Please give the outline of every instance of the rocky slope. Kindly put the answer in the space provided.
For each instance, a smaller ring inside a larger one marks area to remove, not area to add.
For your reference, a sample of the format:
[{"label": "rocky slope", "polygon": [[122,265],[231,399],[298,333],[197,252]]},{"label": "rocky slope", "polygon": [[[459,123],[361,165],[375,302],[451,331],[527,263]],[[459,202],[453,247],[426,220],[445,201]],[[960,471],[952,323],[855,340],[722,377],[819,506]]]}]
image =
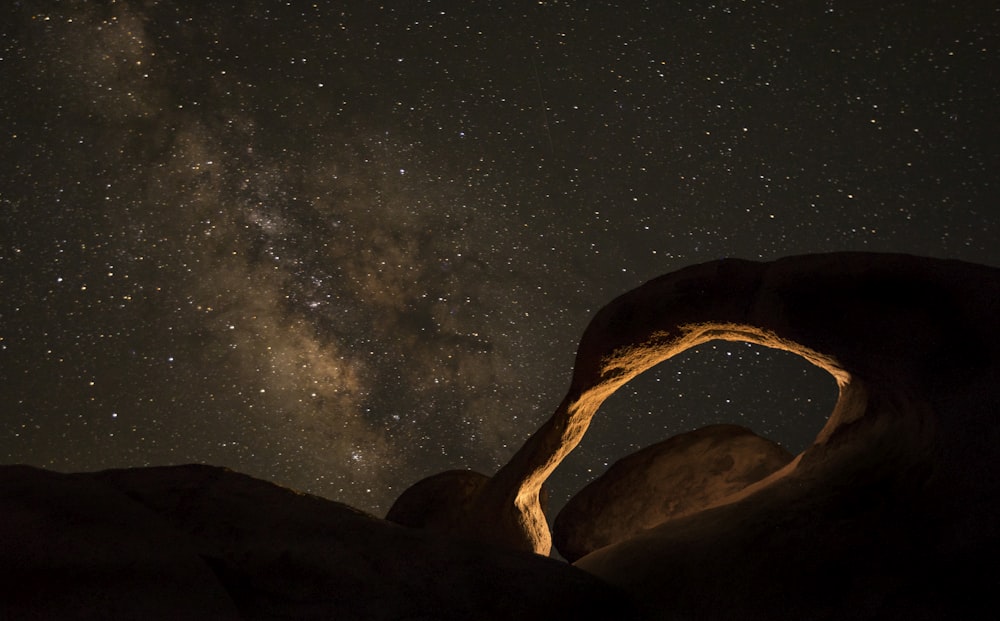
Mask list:
[{"label": "rocky slope", "polygon": [[72,474],[61,474],[25,466],[0,466],[0,619],[269,619],[578,619],[594,613],[606,618],[637,618],[624,595],[582,571],[555,560],[398,526],[338,503],[303,494],[221,468],[191,465]]}]

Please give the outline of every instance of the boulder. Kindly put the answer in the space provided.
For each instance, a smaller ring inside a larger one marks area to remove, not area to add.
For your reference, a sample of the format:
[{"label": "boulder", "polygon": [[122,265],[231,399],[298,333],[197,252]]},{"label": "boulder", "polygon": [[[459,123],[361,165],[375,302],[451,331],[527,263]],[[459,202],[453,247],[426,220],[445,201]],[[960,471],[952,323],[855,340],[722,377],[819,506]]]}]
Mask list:
[{"label": "boulder", "polygon": [[462,520],[468,519],[470,504],[489,479],[487,475],[472,471],[452,470],[433,475],[419,481],[408,488],[399,496],[387,513],[386,519],[401,525],[445,532],[454,532],[460,529]]},{"label": "boulder", "polygon": [[743,427],[719,424],[677,435],[636,452],[614,463],[605,473],[574,496],[556,517],[553,524],[553,542],[563,557],[572,562],[597,549],[632,537],[666,521],[699,511],[760,480],[788,464],[794,457],[787,450]]}]

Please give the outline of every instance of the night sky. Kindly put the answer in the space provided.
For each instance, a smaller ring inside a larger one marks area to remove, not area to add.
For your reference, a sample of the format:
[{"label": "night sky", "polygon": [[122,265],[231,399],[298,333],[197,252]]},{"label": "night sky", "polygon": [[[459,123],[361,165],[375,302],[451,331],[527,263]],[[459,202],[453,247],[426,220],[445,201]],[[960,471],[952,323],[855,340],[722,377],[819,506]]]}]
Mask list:
[{"label": "night sky", "polygon": [[[612,298],[662,273],[725,256],[767,260],[791,254],[848,250],[904,252],[1000,265],[1000,13],[993,2],[457,2],[5,2],[0,17],[0,460],[68,471],[199,462],[227,467],[382,515],[402,490],[427,475],[460,467],[492,474],[555,409],[568,386],[576,344],[591,316]],[[677,433],[718,422],[741,423],[798,453],[816,436],[837,398],[833,378],[790,354],[742,344],[703,345],[654,369],[608,400],[581,446],[550,480],[555,507],[621,456]]]}]

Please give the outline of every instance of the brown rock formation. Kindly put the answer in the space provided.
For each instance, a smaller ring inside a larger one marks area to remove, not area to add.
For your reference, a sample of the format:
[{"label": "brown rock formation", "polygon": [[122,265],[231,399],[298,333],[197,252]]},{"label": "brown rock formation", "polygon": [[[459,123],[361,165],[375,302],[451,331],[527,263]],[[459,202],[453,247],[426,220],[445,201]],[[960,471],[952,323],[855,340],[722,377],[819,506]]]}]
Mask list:
[{"label": "brown rock formation", "polygon": [[571,499],[554,520],[553,541],[562,556],[571,562],[599,548],[628,539],[668,520],[699,511],[767,476],[788,464],[794,457],[787,450],[743,427],[732,425],[712,425],[691,432],[680,434],[636,452],[614,463],[605,474],[593,481]]},{"label": "brown rock formation", "polygon": [[969,618],[1000,582],[997,571],[977,572],[975,563],[990,565],[1000,545],[1000,478],[990,475],[1000,464],[1000,269],[952,261],[900,255],[839,253],[791,257],[768,263],[726,260],[694,266],[653,280],[611,302],[596,315],[582,338],[569,392],[553,415],[478,493],[465,528],[547,555],[551,538],[537,496],[542,483],[578,443],[603,400],[636,375],[688,348],[713,339],[745,341],[793,352],[831,373],[840,387],[840,398],[814,445],[781,470],[704,510],[586,556],[578,564],[681,618],[894,618],[904,608],[916,618]]},{"label": "brown rock formation", "polygon": [[138,619],[242,619],[235,604],[196,546],[161,516],[106,485],[87,476],[61,474],[24,466],[0,466],[0,619]]},{"label": "brown rock formation", "polygon": [[433,475],[415,483],[400,495],[386,515],[387,520],[406,526],[446,532],[455,532],[462,528],[463,521],[468,519],[471,504],[489,480],[488,476],[473,471],[453,470]]},{"label": "brown rock formation", "polygon": [[24,466],[0,466],[0,619],[247,619],[333,619],[356,620],[407,619],[532,619],[637,618],[626,597],[598,579],[558,561],[391,524],[341,504],[300,493],[224,469],[205,466],[147,468],[66,475]]}]

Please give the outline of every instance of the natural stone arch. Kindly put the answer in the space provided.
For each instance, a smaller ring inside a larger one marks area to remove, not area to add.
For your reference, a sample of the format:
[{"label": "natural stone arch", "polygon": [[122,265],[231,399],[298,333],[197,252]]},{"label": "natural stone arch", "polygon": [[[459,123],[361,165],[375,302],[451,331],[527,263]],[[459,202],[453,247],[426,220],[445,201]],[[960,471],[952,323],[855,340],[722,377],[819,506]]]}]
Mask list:
[{"label": "natural stone arch", "polygon": [[714,340],[687,350],[635,377],[604,401],[580,444],[569,454],[549,479],[549,485],[560,494],[554,497],[553,509],[562,505],[576,489],[597,477],[613,462],[649,445],[703,426],[720,424],[743,426],[796,454],[811,446],[832,412],[839,395],[839,386],[830,374],[795,354],[750,343]]},{"label": "natural stone arch", "polygon": [[[657,278],[617,298],[598,312],[585,331],[577,355],[571,389],[550,419],[526,442],[505,467],[495,475],[475,504],[482,512],[474,523],[493,523],[491,537],[547,555],[551,548],[551,534],[536,497],[541,485],[582,438],[603,401],[637,375],[686,350],[712,340],[742,341],[792,352],[832,374],[840,390],[837,404],[816,441],[822,442],[838,427],[859,415],[865,389],[835,356],[795,339],[795,331],[790,335],[779,334],[767,320],[756,320],[754,309],[767,264],[736,260],[727,260],[696,266]],[[796,461],[761,484],[795,468]]]},{"label": "natural stone arch", "polygon": [[[832,357],[753,325],[721,322],[708,322],[697,324],[681,324],[674,332],[656,331],[648,339],[614,349],[610,355],[603,357],[597,378],[576,395],[571,391],[553,415],[494,478],[492,485],[496,486],[515,473],[521,478],[514,496],[504,498],[504,504],[512,503],[519,511],[521,519],[518,530],[526,534],[533,550],[541,555],[551,551],[551,534],[537,498],[542,485],[563,460],[579,443],[604,401],[639,374],[689,349],[713,340],[746,342],[794,353],[828,372],[837,382],[839,393],[837,404],[817,437],[816,443],[823,443],[836,428],[853,420],[861,414],[865,391],[862,382],[854,378]],[[799,459],[732,498],[751,492],[794,469]]]},{"label": "natural stone arch", "polygon": [[[867,468],[891,479],[894,471],[905,472],[900,481],[931,468],[935,476],[918,484],[922,494],[940,494],[949,507],[983,494],[995,499],[1000,485],[975,474],[964,462],[970,454],[980,461],[996,458],[997,448],[975,428],[996,433],[995,400],[972,401],[955,386],[974,391],[993,385],[999,341],[994,319],[1000,312],[997,269],[963,263],[901,255],[841,253],[792,257],[770,263],[724,260],[698,265],[654,279],[609,303],[591,321],[580,342],[570,389],[552,416],[491,479],[456,505],[462,508],[449,516],[448,530],[547,555],[551,539],[537,496],[543,482],[580,440],[603,401],[636,375],[696,345],[716,339],[744,341],[793,352],[832,374],[840,389],[839,398],[816,443],[779,472],[723,501],[733,504],[795,476],[801,485],[833,473]],[[994,519],[986,512],[961,518],[976,525]],[[972,339],[970,326],[985,327]]]}]

